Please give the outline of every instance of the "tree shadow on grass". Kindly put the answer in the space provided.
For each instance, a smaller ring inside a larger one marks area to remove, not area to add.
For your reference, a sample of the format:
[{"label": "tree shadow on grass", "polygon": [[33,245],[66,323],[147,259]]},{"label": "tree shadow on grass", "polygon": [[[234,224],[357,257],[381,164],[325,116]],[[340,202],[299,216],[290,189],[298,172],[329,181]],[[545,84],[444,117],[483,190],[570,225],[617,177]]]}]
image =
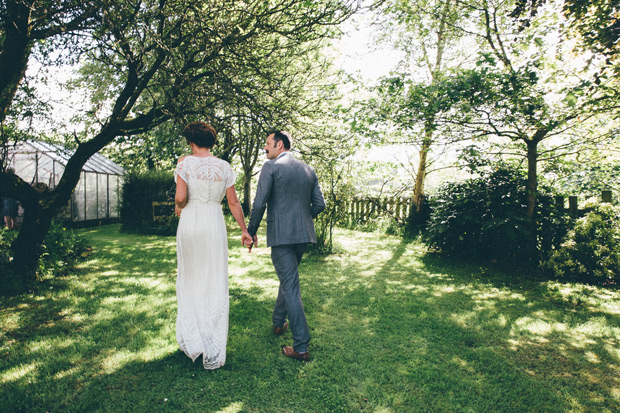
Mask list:
[{"label": "tree shadow on grass", "polygon": [[[577,308],[565,297],[558,299],[557,292],[533,276],[520,283],[517,275],[489,272],[472,265],[456,267],[424,254],[423,246],[414,242],[366,237],[362,242],[366,251],[352,259],[328,257],[321,262],[323,270],[314,281],[335,292],[322,307],[324,311],[338,312],[342,324],[357,324],[354,334],[347,338],[332,331],[333,340],[344,340],[336,347],[352,354],[364,354],[366,349],[375,349],[372,360],[351,360],[362,379],[356,384],[364,392],[392,390],[391,406],[437,410],[537,410],[541,411],[590,410],[617,410],[620,406],[619,400],[618,303],[607,311],[594,304]],[[375,363],[394,367],[386,377],[368,381],[365,372],[372,371]]]},{"label": "tree shadow on grass", "polygon": [[[271,313],[277,285],[267,249],[259,249],[248,256],[235,250],[231,287],[230,327],[226,366],[216,371],[204,371],[199,360],[193,363],[177,349],[175,337],[174,248],[170,248],[171,237],[121,238],[105,230],[98,231],[97,251],[88,263],[89,279],[72,278],[64,281],[68,286],[44,295],[19,297],[5,302],[0,345],[0,397],[9,410],[98,411],[218,411],[226,408],[243,411],[349,411],[362,410],[425,411],[523,411],[618,410],[617,314],[585,296],[586,308],[580,308],[559,288],[531,280],[522,284],[497,272],[488,274],[475,265],[456,267],[426,255],[422,245],[389,237],[355,233],[355,237],[344,239],[346,253],[323,257],[305,257],[300,268],[303,300],[311,332],[311,362],[303,365],[280,355],[279,346],[292,343],[290,332],[279,338],[271,334]],[[124,257],[119,269],[119,253]]]},{"label": "tree shadow on grass", "polygon": [[[274,274],[257,274],[257,284],[236,283],[230,287],[230,323],[227,364],[217,371],[204,371],[200,359],[194,363],[177,349],[175,337],[176,298],[174,286],[174,264],[166,260],[174,251],[169,251],[170,238],[151,238],[120,237],[104,229],[96,233],[95,250],[82,274],[53,281],[57,287],[44,294],[17,297],[2,302],[2,334],[0,338],[0,398],[7,411],[126,411],[130,410],[193,411],[215,411],[227,408],[261,411],[268,410],[295,409],[297,401],[287,399],[292,395],[304,400],[302,409],[323,405],[322,396],[329,392],[332,401],[341,397],[331,391],[316,391],[312,397],[304,397],[300,385],[291,390],[288,382],[298,376],[303,365],[280,354],[281,345],[290,343],[290,335],[283,338],[272,336],[270,319],[274,296],[266,300],[260,281]],[[251,257],[265,263],[269,257],[262,252]]]},{"label": "tree shadow on grass", "polygon": [[[601,411],[620,409],[620,319],[618,315],[620,311],[619,297],[616,290],[554,281],[545,281],[536,276],[498,272],[485,273],[473,266],[464,266],[458,277],[454,277],[453,284],[460,287],[458,302],[470,303],[457,318],[460,322],[472,327],[481,326],[480,336],[502,340],[493,348],[497,354],[504,357],[541,385],[551,386],[564,403],[572,409]],[[431,273],[450,273],[449,269],[434,257],[422,257],[426,269]]]}]

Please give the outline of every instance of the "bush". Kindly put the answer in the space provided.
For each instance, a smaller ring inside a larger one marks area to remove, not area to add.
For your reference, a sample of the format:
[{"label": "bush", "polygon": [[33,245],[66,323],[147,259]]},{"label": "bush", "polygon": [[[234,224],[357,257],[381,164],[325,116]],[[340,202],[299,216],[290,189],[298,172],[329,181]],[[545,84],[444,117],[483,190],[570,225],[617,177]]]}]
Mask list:
[{"label": "bush", "polygon": [[121,232],[134,232],[150,234],[171,235],[176,233],[176,225],[178,221],[173,212],[174,207],[170,205],[170,213],[166,214],[156,222],[153,217],[153,202],[174,202],[175,188],[173,173],[165,171],[150,171],[142,173],[131,173],[126,175],[122,191],[122,202],[120,211],[121,219]]},{"label": "bush", "polygon": [[429,223],[433,207],[433,198],[424,198],[421,210],[418,212],[416,205],[412,205],[410,213],[407,218],[404,230],[405,235],[411,237],[417,236],[424,233]]},{"label": "bush", "polygon": [[620,208],[609,204],[595,203],[592,211],[576,221],[574,227],[568,232],[559,248],[554,251],[544,266],[547,271],[557,277],[597,282],[606,281],[616,281],[620,274]]},{"label": "bush", "polygon": [[423,238],[429,246],[448,256],[496,261],[505,264],[525,267],[536,266],[549,254],[553,247],[558,245],[562,235],[566,233],[566,219],[556,211],[552,197],[544,194],[544,190],[539,190],[537,210],[538,216],[536,224],[527,217],[526,196],[526,179],[517,171],[502,169],[461,183],[453,183],[443,187],[433,201],[433,210]]},{"label": "bush", "polygon": [[12,258],[12,254],[11,245],[14,240],[17,236],[18,232],[13,230],[8,230],[4,228],[0,228],[0,265],[8,265]]},{"label": "bush", "polygon": [[86,256],[88,246],[85,240],[77,231],[67,228],[59,221],[54,221],[51,226],[42,246],[42,252],[38,268],[38,277],[61,275],[66,273],[73,268],[80,259]]},{"label": "bush", "polygon": [[[75,267],[77,262],[87,255],[88,248],[87,243],[79,233],[62,225],[61,221],[54,220],[42,246],[42,251],[37,268],[37,279],[63,275]],[[3,285],[5,291],[21,289],[29,281],[12,273],[11,264],[13,256],[11,245],[17,236],[19,232],[0,229],[0,272],[2,276],[0,281]]]},{"label": "bush", "polygon": [[326,207],[324,211],[317,216],[314,223],[317,241],[316,244],[309,244],[308,251],[319,255],[322,254],[330,254],[333,250],[333,231],[335,226],[344,219],[346,215],[341,207],[341,202],[336,198],[328,196],[325,196]]}]

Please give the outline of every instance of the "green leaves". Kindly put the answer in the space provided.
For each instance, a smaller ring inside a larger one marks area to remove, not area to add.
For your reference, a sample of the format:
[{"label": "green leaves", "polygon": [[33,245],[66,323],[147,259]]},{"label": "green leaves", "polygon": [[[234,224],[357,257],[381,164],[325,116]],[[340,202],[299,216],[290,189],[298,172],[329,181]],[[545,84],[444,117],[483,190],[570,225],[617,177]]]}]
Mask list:
[{"label": "green leaves", "polygon": [[617,206],[597,203],[592,210],[584,217],[577,220],[574,226],[563,240],[561,246],[555,250],[544,267],[555,276],[568,279],[576,279],[582,281],[607,282],[611,281],[615,283],[620,275],[620,210]]},{"label": "green leaves", "polygon": [[577,102],[577,98],[575,94],[571,92],[569,92],[564,99],[565,104],[569,107],[575,107],[575,106]]},{"label": "green leaves", "polygon": [[[538,196],[539,220],[534,226],[527,215],[526,196],[526,180],[520,172],[500,168],[491,172],[475,169],[483,176],[458,183],[449,184],[443,187],[432,201],[433,209],[428,227],[424,236],[427,243],[434,248],[449,256],[476,258],[487,262],[491,260],[514,266],[537,266],[541,255],[548,253],[558,242],[558,236],[564,233],[564,224],[563,219],[555,214],[551,197],[542,195]],[[477,155],[474,148],[470,148],[469,155]]]}]

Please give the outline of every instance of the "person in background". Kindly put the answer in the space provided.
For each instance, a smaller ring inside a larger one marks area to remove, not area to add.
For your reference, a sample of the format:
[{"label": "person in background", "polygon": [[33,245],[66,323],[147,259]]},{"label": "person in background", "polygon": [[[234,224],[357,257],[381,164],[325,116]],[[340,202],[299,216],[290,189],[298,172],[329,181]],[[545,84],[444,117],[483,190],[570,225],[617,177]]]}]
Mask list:
[{"label": "person in background", "polygon": [[[11,230],[16,228],[17,224],[18,206],[18,201],[12,198],[6,197],[2,199],[2,213],[4,218],[4,222],[7,229]],[[6,172],[10,174],[14,174],[15,172],[13,168],[7,168]]]}]

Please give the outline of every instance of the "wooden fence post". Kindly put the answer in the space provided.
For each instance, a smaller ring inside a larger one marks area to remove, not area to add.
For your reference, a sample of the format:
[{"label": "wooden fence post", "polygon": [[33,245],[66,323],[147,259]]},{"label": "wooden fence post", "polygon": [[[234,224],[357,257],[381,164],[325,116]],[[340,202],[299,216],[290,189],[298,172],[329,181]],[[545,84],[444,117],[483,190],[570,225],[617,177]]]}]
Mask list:
[{"label": "wooden fence post", "polygon": [[556,209],[560,212],[564,212],[564,210],[565,198],[562,196],[555,196],[555,205]]}]

